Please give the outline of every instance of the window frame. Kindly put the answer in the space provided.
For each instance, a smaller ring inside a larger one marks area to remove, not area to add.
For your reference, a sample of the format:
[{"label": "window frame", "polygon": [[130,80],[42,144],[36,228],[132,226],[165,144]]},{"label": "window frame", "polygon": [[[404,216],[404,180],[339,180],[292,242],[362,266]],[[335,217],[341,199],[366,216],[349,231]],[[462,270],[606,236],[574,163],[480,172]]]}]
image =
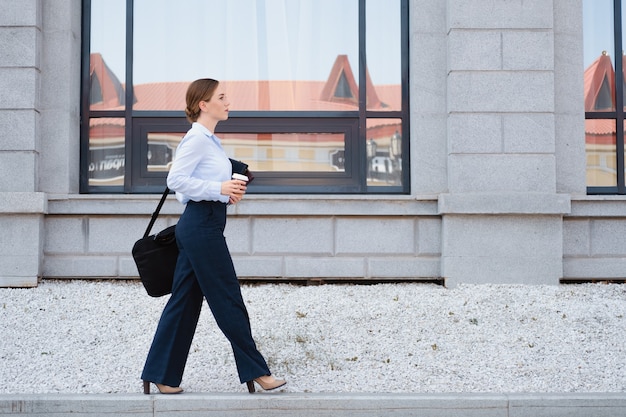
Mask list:
[{"label": "window frame", "polygon": [[614,45],[614,56],[621,59],[615,59],[614,65],[615,65],[614,81],[615,85],[615,111],[599,111],[585,112],[585,119],[606,119],[615,121],[616,131],[616,154],[617,186],[587,186],[587,195],[626,195],[624,148],[624,132],[625,128],[624,123],[625,118],[624,103],[624,71],[622,59],[623,54],[622,39],[622,13],[621,0],[613,0]]},{"label": "window frame", "polygon": [[[400,0],[401,62],[401,111],[368,110],[366,106],[367,91],[366,38],[366,0],[359,0],[359,70],[358,74],[359,104],[358,111],[230,111],[228,120],[217,125],[215,133],[345,133],[346,172],[299,172],[277,171],[255,173],[255,180],[247,192],[253,194],[410,194],[409,87],[409,35],[408,0]],[[82,0],[81,96],[80,165],[80,193],[108,194],[132,193],[136,194],[162,192],[167,172],[145,173],[145,163],[147,148],[147,133],[174,129],[186,132],[190,126],[183,111],[151,111],[133,110],[133,32],[134,0],[126,0],[126,34],[125,103],[124,110],[90,110],[90,88],[91,0]],[[125,118],[125,139],[124,143],[125,169],[123,186],[115,185],[89,185],[89,170],[90,157],[89,136],[91,119],[107,117]],[[390,186],[367,185],[368,163],[366,155],[366,143],[367,121],[372,119],[400,119],[402,126],[401,152],[402,156],[400,181],[402,185]]]}]

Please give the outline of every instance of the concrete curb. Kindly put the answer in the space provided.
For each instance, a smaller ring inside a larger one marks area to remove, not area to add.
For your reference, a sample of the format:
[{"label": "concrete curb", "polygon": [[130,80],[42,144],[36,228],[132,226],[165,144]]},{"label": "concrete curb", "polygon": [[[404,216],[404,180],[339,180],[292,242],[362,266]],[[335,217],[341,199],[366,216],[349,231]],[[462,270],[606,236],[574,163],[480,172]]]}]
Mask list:
[{"label": "concrete curb", "polygon": [[253,395],[238,393],[188,393],[174,396],[131,394],[0,394],[0,417],[11,416],[87,416],[146,417],[151,416],[184,417],[205,416],[216,417],[253,416],[302,416],[310,417],[351,416],[370,416],[489,417],[626,417],[626,393],[555,393],[491,394],[487,393],[449,394],[399,394],[359,393],[321,394],[289,393],[262,393]]}]

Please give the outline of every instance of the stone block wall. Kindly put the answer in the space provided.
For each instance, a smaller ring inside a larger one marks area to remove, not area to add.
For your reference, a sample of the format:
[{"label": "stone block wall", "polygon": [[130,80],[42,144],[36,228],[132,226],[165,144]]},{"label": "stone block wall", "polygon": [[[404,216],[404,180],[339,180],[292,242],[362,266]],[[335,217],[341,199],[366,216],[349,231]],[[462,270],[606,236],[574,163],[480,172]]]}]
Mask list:
[{"label": "stone block wall", "polygon": [[590,196],[572,201],[572,212],[566,217],[563,225],[564,233],[564,246],[563,273],[564,279],[574,281],[601,280],[617,280],[622,281],[626,279],[626,215],[626,199],[616,196]]},{"label": "stone block wall", "polygon": [[[410,0],[410,119],[411,194],[404,196],[250,196],[231,210],[226,235],[239,275],[244,278],[283,279],[444,279],[448,286],[464,283],[504,283],[557,284],[559,280],[624,279],[626,248],[622,241],[626,227],[626,198],[622,196],[586,197],[584,128],[581,0]],[[40,278],[138,278],[130,252],[133,242],[142,235],[159,196],[133,195],[79,195],[81,0],[0,0],[0,227],[0,286],[34,286]],[[154,231],[175,223],[182,207],[170,197]]]},{"label": "stone block wall", "polygon": [[0,241],[0,285],[31,286],[36,285],[38,277],[41,273],[43,217],[46,206],[45,197],[39,192],[40,116],[41,52],[42,34],[42,9],[39,1],[27,0],[20,2],[1,0],[0,5],[0,88],[0,174],[0,228],[3,232]]},{"label": "stone block wall", "polygon": [[[250,195],[230,211],[225,235],[240,277],[266,280],[297,279],[393,279],[440,279],[441,222],[436,213],[436,204],[432,201],[395,200],[366,202],[340,198],[329,200],[315,199],[307,202],[297,199],[282,201]],[[45,236],[43,276],[50,278],[137,278],[137,271],[130,255],[133,243],[143,235],[158,199],[152,196],[127,197],[113,205],[104,205],[107,197],[76,196],[51,200],[45,222]],[[156,232],[177,222],[182,206],[170,195],[152,231]]]}]

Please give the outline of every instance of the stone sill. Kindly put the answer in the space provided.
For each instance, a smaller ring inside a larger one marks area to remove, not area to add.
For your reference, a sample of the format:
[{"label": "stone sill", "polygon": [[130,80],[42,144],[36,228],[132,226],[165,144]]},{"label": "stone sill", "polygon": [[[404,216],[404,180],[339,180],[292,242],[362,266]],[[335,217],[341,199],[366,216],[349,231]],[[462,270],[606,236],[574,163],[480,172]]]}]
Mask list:
[{"label": "stone sill", "polygon": [[440,194],[438,202],[438,210],[440,214],[454,214],[463,215],[468,214],[491,215],[562,215],[571,212],[570,196],[566,194],[540,193],[460,193],[456,194]]},{"label": "stone sill", "polygon": [[626,217],[626,196],[622,195],[611,195],[603,196],[595,195],[587,196],[584,195],[580,196],[572,196],[572,211],[566,217],[602,217],[606,218],[611,217]]},{"label": "stone sill", "polygon": [[[365,196],[337,195],[249,195],[240,203],[229,208],[229,214],[237,216],[289,215],[302,216],[330,216],[334,215],[355,216],[397,216],[408,215],[437,216],[437,196],[407,196],[369,195]],[[156,208],[160,195],[83,195],[79,194],[65,195],[48,195],[48,214],[55,214],[134,215],[151,215]],[[183,208],[173,195],[169,195],[160,213],[166,215],[179,215]]]},{"label": "stone sill", "polygon": [[48,201],[46,193],[38,192],[0,192],[0,214],[42,214],[47,212],[48,208]]},{"label": "stone sill", "polygon": [[[439,216],[443,214],[489,214],[563,215],[567,217],[626,217],[626,196],[612,195],[608,196],[526,193],[492,194],[470,193],[462,194],[419,195],[415,196],[395,195],[250,195],[237,205],[229,208],[230,214],[238,216],[290,215],[297,216]],[[14,214],[89,215],[151,215],[159,201],[159,195],[79,194],[48,194],[40,192],[0,192],[0,215]],[[164,215],[180,215],[182,207],[171,194],[160,212]]]}]

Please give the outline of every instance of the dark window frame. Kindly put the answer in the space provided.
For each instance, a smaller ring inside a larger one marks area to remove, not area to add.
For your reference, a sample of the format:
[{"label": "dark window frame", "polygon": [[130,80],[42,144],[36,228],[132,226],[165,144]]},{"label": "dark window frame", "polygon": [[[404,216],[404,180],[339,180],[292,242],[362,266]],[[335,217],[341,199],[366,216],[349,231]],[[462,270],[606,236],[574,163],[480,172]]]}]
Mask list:
[{"label": "dark window frame", "polygon": [[[249,193],[278,194],[410,194],[409,91],[409,37],[408,0],[400,0],[401,18],[401,87],[402,95],[400,111],[375,111],[366,109],[366,0],[359,0],[359,111],[335,112],[323,111],[231,111],[227,121],[217,124],[216,133],[345,133],[346,172],[317,173],[313,172],[259,172],[249,189]],[[188,130],[189,126],[183,111],[137,111],[132,109],[133,97],[133,0],[126,0],[126,47],[125,92],[125,110],[115,111],[90,110],[89,93],[91,85],[89,70],[91,20],[91,0],[82,0],[82,36],[80,173],[80,193],[153,193],[162,191],[166,173],[145,172],[143,161],[147,161],[147,136],[148,132]],[[125,173],[123,186],[89,186],[89,170],[90,156],[89,139],[90,119],[105,117],[125,118]],[[366,127],[367,120],[376,118],[388,119],[394,118],[402,121],[402,157],[401,186],[367,186]]]},{"label": "dark window frame", "polygon": [[[623,64],[622,59],[615,59],[615,81],[615,111],[601,111],[585,112],[585,119],[605,119],[614,120],[616,124],[616,148],[617,186],[587,186],[587,194],[592,195],[626,195],[624,149],[624,121],[625,117],[624,104],[624,81]],[[622,14],[621,0],[613,0],[614,39],[614,57],[622,57],[623,53],[622,38],[622,22],[621,18]]]}]

